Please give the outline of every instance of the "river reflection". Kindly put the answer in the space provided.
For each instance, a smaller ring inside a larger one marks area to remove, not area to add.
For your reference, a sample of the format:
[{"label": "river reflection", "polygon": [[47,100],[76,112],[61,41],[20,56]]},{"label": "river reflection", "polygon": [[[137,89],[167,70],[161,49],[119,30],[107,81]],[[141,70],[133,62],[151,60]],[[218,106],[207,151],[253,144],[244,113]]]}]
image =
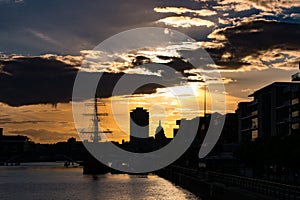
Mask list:
[{"label": "river reflection", "polygon": [[110,175],[112,174],[94,176],[90,175],[82,175],[82,168],[64,168],[61,163],[38,163],[34,164],[30,164],[13,167],[0,167],[0,200],[5,199],[9,200],[16,199],[68,199],[73,200],[77,199],[122,200],[132,199],[139,200],[155,200],[159,199],[168,200],[177,200],[188,199],[193,200],[198,198],[189,192],[179,187],[175,186],[170,182],[155,175]]}]

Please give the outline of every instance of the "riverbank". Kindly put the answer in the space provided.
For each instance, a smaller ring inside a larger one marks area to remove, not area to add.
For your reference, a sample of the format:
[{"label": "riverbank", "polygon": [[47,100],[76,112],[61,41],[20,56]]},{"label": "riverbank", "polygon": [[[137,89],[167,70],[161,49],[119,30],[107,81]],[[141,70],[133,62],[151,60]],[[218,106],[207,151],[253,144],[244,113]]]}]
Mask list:
[{"label": "riverbank", "polygon": [[235,187],[230,187],[220,183],[208,181],[205,177],[201,177],[201,175],[189,175],[179,170],[169,169],[171,168],[166,168],[154,173],[161,177],[172,182],[172,183],[188,190],[203,199],[212,200],[241,200],[239,199],[248,200],[271,200],[275,198],[268,197],[264,195]]}]

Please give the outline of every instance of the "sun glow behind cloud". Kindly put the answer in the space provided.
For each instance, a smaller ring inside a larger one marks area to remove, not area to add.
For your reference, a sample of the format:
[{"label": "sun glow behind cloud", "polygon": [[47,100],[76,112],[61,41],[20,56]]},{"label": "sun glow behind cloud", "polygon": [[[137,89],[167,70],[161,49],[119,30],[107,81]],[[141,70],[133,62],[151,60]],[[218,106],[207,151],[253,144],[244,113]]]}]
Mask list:
[{"label": "sun glow behind cloud", "polygon": [[202,26],[211,27],[215,26],[215,23],[211,21],[198,18],[193,18],[185,16],[171,16],[173,17],[168,17],[158,20],[157,23],[163,23],[166,25],[168,25],[174,27],[179,27],[188,28],[194,26]]},{"label": "sun glow behind cloud", "polygon": [[[138,52],[126,52],[113,62],[100,64],[97,59],[98,55],[109,56],[95,51],[81,49],[92,49],[96,43],[118,32],[134,27],[154,25],[178,29],[201,39],[193,47],[200,46],[216,54],[216,61],[222,61],[211,67],[212,74],[216,70],[223,73],[223,80],[227,89],[227,110],[233,112],[238,101],[247,101],[247,95],[253,91],[274,81],[289,81],[290,75],[296,72],[300,56],[298,38],[285,31],[291,29],[290,24],[299,23],[299,1],[288,1],[217,0],[213,1],[201,0],[196,0],[190,4],[186,2],[176,8],[173,3],[166,1],[159,5],[150,1],[145,2],[137,1],[120,3],[120,16],[110,12],[105,12],[108,6],[112,5],[116,2],[104,4],[97,2],[85,5],[85,9],[75,7],[82,4],[74,4],[76,14],[86,10],[90,11],[89,16],[82,12],[82,20],[69,17],[69,12],[64,12],[70,4],[61,2],[59,6],[63,12],[57,12],[58,6],[49,7],[49,12],[44,12],[44,3],[25,1],[26,3],[4,8],[2,12],[3,23],[5,28],[2,38],[2,52],[22,54],[8,56],[4,54],[0,54],[1,59],[13,63],[21,64],[25,59],[32,63],[35,58],[41,58],[47,60],[41,66],[37,63],[34,64],[40,67],[31,71],[29,66],[22,65],[18,67],[11,65],[12,69],[0,67],[0,73],[5,76],[29,80],[35,80],[28,75],[38,73],[43,74],[42,79],[48,80],[44,72],[52,71],[53,65],[47,68],[45,64],[54,61],[59,61],[72,67],[62,68],[66,71],[70,71],[73,67],[78,69],[84,57],[89,53],[90,59],[84,65],[88,72],[96,72],[121,73],[160,77],[164,71],[152,71],[142,66],[133,67],[133,60],[138,56],[144,56],[150,58],[153,62],[165,64],[172,62],[172,58],[162,58],[158,56],[181,58],[176,46],[158,49],[145,49]],[[13,90],[6,91],[9,97],[2,101],[21,108],[3,106],[3,113],[13,117],[1,116],[0,122],[7,132],[14,134],[27,134],[42,142],[60,140],[77,134],[72,128],[71,108],[69,104],[58,104],[58,110],[52,109],[51,105],[43,105],[23,106],[25,101],[11,101],[10,94],[23,95]],[[153,125],[155,129],[159,119],[170,113],[170,119],[162,120],[170,137],[176,116],[181,117],[178,109],[171,106],[178,106],[178,102],[174,99],[169,101],[165,100],[156,106],[146,101],[158,102],[167,97],[173,97],[162,88],[158,88],[155,94],[131,95],[132,110],[135,106],[145,106],[157,118],[153,118]],[[192,87],[199,88],[199,102],[203,101],[202,82],[197,82]],[[280,29],[268,30],[273,34],[264,36],[269,21],[276,22],[269,25],[274,28],[280,25]],[[200,75],[186,77],[182,80],[200,81],[204,78]],[[254,40],[244,39],[234,44],[242,35],[247,35],[248,30],[249,35],[255,35]],[[273,36],[276,37],[275,42],[283,40],[281,45],[267,44]],[[122,106],[127,96],[116,96]],[[59,89],[66,88],[65,82],[60,82],[63,78],[59,78]],[[0,1],[12,4],[24,1],[4,0]],[[27,91],[26,95],[17,99],[26,99],[27,96],[35,96]],[[213,33],[207,30],[208,40],[202,29],[209,30],[215,28]],[[292,38],[294,46],[288,44],[287,38]],[[119,129],[115,128],[113,136],[117,137]],[[186,109],[191,114],[200,112],[190,109]],[[260,44],[258,49],[251,45],[256,43]],[[70,100],[64,96],[59,102]],[[1,83],[7,90],[5,79]],[[186,49],[187,45],[182,45],[181,51]],[[42,103],[53,102],[50,98]],[[45,52],[54,52],[51,54],[41,55]],[[128,115],[128,111],[117,114]],[[284,36],[276,36],[280,33],[285,33]],[[56,23],[58,18],[63,23]],[[42,56],[21,56],[26,55],[40,55]],[[179,89],[185,86],[176,85]],[[13,15],[14,11],[21,15]],[[254,24],[254,28],[246,28]],[[40,85],[38,81],[32,85]],[[32,114],[24,111],[32,110]],[[123,126],[129,123],[125,120]],[[185,73],[192,73],[188,69]],[[17,85],[22,82],[16,80]],[[204,72],[209,73],[201,70],[196,73]],[[48,13],[54,13],[53,17]],[[227,31],[233,28],[233,32]],[[33,21],[35,26],[31,27]],[[59,77],[64,74],[59,73]],[[61,108],[65,108],[60,113]],[[40,15],[37,19],[36,14]],[[260,23],[256,23],[259,19]]]},{"label": "sun glow behind cloud", "polygon": [[199,16],[212,16],[217,14],[217,12],[215,11],[209,10],[207,9],[195,10],[182,7],[168,7],[162,8],[156,7],[158,8],[154,8],[154,11],[160,13],[174,13],[179,15],[180,14],[188,13],[192,13]]},{"label": "sun glow behind cloud", "polygon": [[[107,119],[101,124],[104,129],[108,128],[113,131],[113,134],[107,134],[107,137],[112,140],[117,138],[118,142],[124,139],[128,141],[130,132],[129,127],[129,112],[137,107],[142,107],[146,109],[150,112],[150,136],[154,136],[159,120],[162,121],[167,137],[173,137],[173,130],[176,126],[176,120],[184,118],[187,119],[191,119],[204,114],[203,108],[204,104],[204,94],[203,83],[188,83],[190,84],[165,88],[158,88],[156,92],[152,94],[117,96],[104,100],[106,104],[106,108],[99,108],[104,112],[108,112],[109,114]],[[216,97],[222,99],[221,94],[217,95],[218,91],[207,91],[207,113],[218,112],[223,109],[222,106],[224,102],[220,102],[220,107],[216,106],[218,110],[211,110],[211,93],[217,94]],[[228,94],[226,96],[226,100],[230,104],[227,108],[227,112],[232,112],[236,109],[234,104],[237,100],[236,98]]]}]

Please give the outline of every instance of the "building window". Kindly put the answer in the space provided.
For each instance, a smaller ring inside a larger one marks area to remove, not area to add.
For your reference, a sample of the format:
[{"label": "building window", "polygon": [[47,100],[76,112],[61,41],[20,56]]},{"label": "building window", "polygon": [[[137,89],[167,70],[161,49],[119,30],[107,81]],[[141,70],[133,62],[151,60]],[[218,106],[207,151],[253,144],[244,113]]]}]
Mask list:
[{"label": "building window", "polygon": [[252,141],[254,141],[257,137],[258,139],[258,130],[253,130],[252,133]]},{"label": "building window", "polygon": [[293,117],[298,117],[299,115],[299,111],[296,111],[292,112],[292,117],[295,118]]},{"label": "building window", "polygon": [[252,112],[252,116],[257,115],[258,115],[258,111],[257,110]]},{"label": "building window", "polygon": [[258,118],[253,118],[252,121],[252,129],[257,129],[258,127]]},{"label": "building window", "polygon": [[294,123],[296,124],[292,124],[292,129],[294,130],[298,130],[299,128],[299,123]]},{"label": "building window", "polygon": [[299,99],[297,98],[296,98],[292,100],[292,105],[295,105],[299,103]]}]

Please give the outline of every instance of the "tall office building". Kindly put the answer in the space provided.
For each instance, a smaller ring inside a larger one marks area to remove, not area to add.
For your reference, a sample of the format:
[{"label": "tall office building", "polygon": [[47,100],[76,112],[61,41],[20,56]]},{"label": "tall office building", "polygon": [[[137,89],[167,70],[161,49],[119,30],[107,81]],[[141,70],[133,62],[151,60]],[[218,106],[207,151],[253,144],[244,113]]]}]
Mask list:
[{"label": "tall office building", "polygon": [[130,112],[130,142],[134,142],[133,143],[140,141],[147,140],[149,137],[149,112],[141,107],[138,107]]}]

